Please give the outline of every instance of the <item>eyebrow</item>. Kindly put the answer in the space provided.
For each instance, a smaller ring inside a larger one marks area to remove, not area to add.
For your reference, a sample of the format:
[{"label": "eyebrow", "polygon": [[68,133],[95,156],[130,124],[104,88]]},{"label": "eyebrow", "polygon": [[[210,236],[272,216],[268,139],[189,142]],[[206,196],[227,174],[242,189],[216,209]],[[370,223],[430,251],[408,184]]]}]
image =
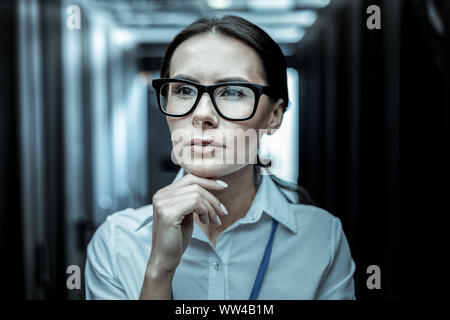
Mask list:
[{"label": "eyebrow", "polygon": [[[218,79],[214,82],[216,83],[229,82],[249,82],[247,79],[236,76],[232,76],[234,77],[229,77]],[[188,75],[180,74],[176,74],[178,75],[173,76],[173,78],[176,78],[188,80],[195,82],[200,83],[197,79]]]}]

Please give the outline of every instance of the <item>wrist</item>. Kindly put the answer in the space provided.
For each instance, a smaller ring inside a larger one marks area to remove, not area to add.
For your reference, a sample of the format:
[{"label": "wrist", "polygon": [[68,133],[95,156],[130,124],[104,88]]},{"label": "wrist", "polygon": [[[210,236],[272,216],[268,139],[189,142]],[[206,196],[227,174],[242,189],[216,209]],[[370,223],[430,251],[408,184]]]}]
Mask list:
[{"label": "wrist", "polygon": [[174,275],[176,268],[173,268],[166,266],[153,262],[149,262],[147,266],[146,273],[146,277],[149,279],[155,280],[160,279],[172,279]]},{"label": "wrist", "polygon": [[161,268],[157,265],[155,265],[148,263],[145,273],[144,279],[141,291],[139,298],[141,300],[171,300],[171,290],[174,272],[169,269],[165,268]]}]

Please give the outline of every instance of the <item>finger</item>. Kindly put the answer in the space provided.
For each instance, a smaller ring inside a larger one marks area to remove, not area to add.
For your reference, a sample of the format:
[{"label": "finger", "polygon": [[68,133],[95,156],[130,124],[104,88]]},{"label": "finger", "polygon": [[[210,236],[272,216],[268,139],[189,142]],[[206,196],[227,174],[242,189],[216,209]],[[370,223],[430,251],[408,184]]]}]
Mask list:
[{"label": "finger", "polygon": [[209,203],[213,206],[214,210],[217,214],[223,215],[227,215],[228,213],[225,207],[212,193],[200,186],[196,184],[192,184],[194,185],[190,185],[182,187],[176,190],[177,197],[178,196],[179,196],[189,193],[197,192],[207,199]]},{"label": "finger", "polygon": [[209,202],[207,200],[203,200],[206,207],[208,207],[209,217],[209,222],[217,225],[221,225],[222,224],[216,213],[216,212]]},{"label": "finger", "polygon": [[217,190],[221,190],[227,187],[227,185],[224,181],[220,180],[205,178],[199,177],[192,174],[187,174],[187,175],[181,178],[170,185],[172,187],[169,189],[178,188],[182,186],[194,184],[198,184],[204,188],[206,189]]},{"label": "finger", "polygon": [[200,211],[195,210],[194,213],[197,213],[201,222],[205,224],[209,224],[210,221],[209,216],[210,214],[209,209],[203,201],[200,201],[199,206],[201,206],[203,209],[204,210]]},{"label": "finger", "polygon": [[164,206],[171,209],[167,210],[170,211],[169,215],[176,215],[176,223],[180,225],[185,216],[190,214],[194,212],[198,214],[200,219],[201,223],[209,224],[209,214],[208,207],[204,204],[202,200],[196,197],[190,195],[180,199],[172,204],[165,202]]},{"label": "finger", "polygon": [[214,209],[208,201],[208,200],[204,199],[203,196],[196,193],[187,193],[176,197],[168,198],[160,201],[161,205],[165,207],[174,207],[181,203],[185,203],[187,201],[191,201],[192,199],[196,199],[196,197],[200,196],[199,203],[199,207],[194,210],[193,212],[197,213],[201,222],[205,224],[212,223],[218,224],[217,222],[216,213]]}]

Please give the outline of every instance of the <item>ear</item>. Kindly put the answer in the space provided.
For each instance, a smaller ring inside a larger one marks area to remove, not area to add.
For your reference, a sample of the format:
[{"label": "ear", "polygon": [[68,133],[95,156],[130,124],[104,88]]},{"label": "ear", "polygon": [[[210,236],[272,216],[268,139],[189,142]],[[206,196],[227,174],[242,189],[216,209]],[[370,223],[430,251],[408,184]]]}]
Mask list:
[{"label": "ear", "polygon": [[267,130],[268,130],[267,134],[271,135],[276,132],[279,127],[280,127],[283,117],[284,111],[283,113],[284,100],[280,98],[275,104],[270,112],[269,117],[267,124]]}]

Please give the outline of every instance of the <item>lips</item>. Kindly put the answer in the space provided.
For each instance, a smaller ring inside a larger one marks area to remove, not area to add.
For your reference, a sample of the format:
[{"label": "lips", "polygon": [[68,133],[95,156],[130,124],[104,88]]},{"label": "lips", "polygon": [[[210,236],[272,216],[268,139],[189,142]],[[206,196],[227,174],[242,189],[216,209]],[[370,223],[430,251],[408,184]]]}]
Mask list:
[{"label": "lips", "polygon": [[187,142],[186,145],[189,146],[195,145],[202,146],[208,146],[223,147],[225,146],[221,143],[209,138],[193,138]]}]

